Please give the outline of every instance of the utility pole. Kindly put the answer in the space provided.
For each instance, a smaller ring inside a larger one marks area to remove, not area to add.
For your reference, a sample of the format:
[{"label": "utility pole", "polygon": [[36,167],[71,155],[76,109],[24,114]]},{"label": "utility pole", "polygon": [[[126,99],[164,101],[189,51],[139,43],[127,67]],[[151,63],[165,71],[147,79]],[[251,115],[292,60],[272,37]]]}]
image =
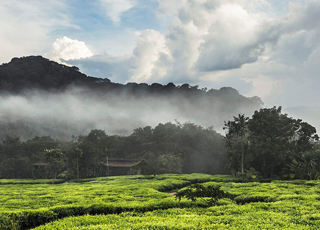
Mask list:
[{"label": "utility pole", "polygon": [[109,169],[108,156],[106,157],[107,163],[107,174],[109,177],[109,172],[110,174]]}]

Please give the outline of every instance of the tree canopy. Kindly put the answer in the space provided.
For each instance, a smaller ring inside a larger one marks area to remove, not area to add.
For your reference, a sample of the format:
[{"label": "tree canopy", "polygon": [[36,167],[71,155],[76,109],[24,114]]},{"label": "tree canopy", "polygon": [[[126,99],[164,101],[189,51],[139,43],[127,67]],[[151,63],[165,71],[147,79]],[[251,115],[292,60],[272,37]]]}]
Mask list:
[{"label": "tree canopy", "polygon": [[209,173],[213,174],[218,173],[223,174],[226,161],[226,156],[224,146],[224,137],[210,128],[205,128],[191,123],[179,124],[170,123],[160,124],[155,127],[147,126],[134,129],[132,134],[127,136],[109,135],[102,130],[95,129],[90,131],[87,135],[80,135],[69,141],[55,140],[49,137],[37,137],[23,142],[17,137],[6,137],[0,144],[0,149],[2,153],[0,156],[0,177],[5,178],[55,178],[60,177],[77,179],[82,178],[101,176],[101,169],[107,158],[136,160],[141,162],[134,166],[130,172],[134,174],[140,173],[145,174],[176,173]]},{"label": "tree canopy", "polygon": [[[271,108],[264,108],[254,112],[252,118],[244,118],[244,115],[240,115],[233,120],[225,123],[228,155],[230,161],[229,168],[239,172],[239,156],[242,155],[243,167],[248,170],[252,168],[260,172],[263,177],[269,177],[274,178],[275,176],[288,177],[290,173],[291,168],[304,158],[308,152],[317,152],[317,142],[319,138],[314,127],[300,119],[289,118],[287,114],[281,114],[281,107],[273,107]],[[295,173],[294,177],[306,178],[300,174]],[[234,137],[239,138],[234,142]],[[320,162],[315,163],[320,165]]]}]

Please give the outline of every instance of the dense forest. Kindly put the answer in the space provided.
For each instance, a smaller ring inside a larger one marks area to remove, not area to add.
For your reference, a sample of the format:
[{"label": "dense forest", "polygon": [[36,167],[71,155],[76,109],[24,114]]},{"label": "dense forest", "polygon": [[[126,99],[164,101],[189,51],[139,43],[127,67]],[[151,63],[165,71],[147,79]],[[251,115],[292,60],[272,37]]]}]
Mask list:
[{"label": "dense forest", "polygon": [[210,128],[204,128],[191,123],[180,124],[167,123],[165,124],[160,124],[154,128],[149,126],[135,129],[131,135],[127,136],[108,135],[102,130],[93,130],[87,135],[75,136],[72,141],[55,140],[50,137],[38,137],[22,142],[18,137],[5,137],[0,146],[0,174],[2,178],[79,178],[95,177],[99,175],[103,162],[106,162],[107,157],[114,158],[138,159],[139,163],[136,167],[133,167],[129,173],[134,174],[185,173],[199,172],[215,174],[220,173],[224,173],[224,167],[227,162],[226,156],[224,148],[225,144],[223,137]]}]

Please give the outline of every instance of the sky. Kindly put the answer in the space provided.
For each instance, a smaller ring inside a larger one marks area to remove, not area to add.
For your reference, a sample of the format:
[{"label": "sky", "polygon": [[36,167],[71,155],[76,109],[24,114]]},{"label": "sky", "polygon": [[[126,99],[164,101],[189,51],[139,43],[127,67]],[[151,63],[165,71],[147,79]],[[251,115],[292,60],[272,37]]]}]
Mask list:
[{"label": "sky", "polygon": [[267,107],[276,106],[290,107],[303,106],[319,107],[320,87],[320,0],[154,0],[27,0],[0,0],[0,63],[7,63],[14,57],[40,55],[61,63],[78,66],[81,72],[93,77],[109,78],[112,82],[125,83],[132,82],[165,84],[172,82],[177,85],[185,83],[215,89],[225,86],[233,87],[246,97],[259,96]]}]

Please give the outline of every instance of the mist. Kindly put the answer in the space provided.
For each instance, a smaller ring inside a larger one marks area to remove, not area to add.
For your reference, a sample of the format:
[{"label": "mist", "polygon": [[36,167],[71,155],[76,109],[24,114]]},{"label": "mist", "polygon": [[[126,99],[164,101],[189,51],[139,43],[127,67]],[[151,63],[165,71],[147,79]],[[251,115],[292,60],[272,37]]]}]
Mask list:
[{"label": "mist", "polygon": [[252,114],[256,107],[242,104],[237,100],[230,102],[230,98],[198,98],[194,98],[174,97],[171,95],[156,96],[152,95],[135,97],[128,92],[117,93],[105,93],[99,92],[83,87],[71,87],[62,92],[55,92],[36,90],[29,90],[17,95],[0,95],[0,136],[10,135],[18,136],[23,140],[31,138],[35,136],[50,136],[54,138],[71,138],[72,135],[80,135],[89,133],[93,129],[100,129],[105,130],[108,135],[128,135],[132,133],[133,129],[146,126],[157,126],[159,123],[176,122],[182,123],[189,122],[205,127],[209,127],[213,126],[216,131],[221,132],[225,121],[230,119],[239,113]]},{"label": "mist", "polygon": [[316,128],[318,134],[320,130],[320,119],[319,121],[320,113],[320,107],[315,107],[301,106],[297,106],[299,107],[294,107],[284,108],[284,112],[287,113],[289,117],[292,117],[296,119],[302,119],[303,121],[308,123]]}]

